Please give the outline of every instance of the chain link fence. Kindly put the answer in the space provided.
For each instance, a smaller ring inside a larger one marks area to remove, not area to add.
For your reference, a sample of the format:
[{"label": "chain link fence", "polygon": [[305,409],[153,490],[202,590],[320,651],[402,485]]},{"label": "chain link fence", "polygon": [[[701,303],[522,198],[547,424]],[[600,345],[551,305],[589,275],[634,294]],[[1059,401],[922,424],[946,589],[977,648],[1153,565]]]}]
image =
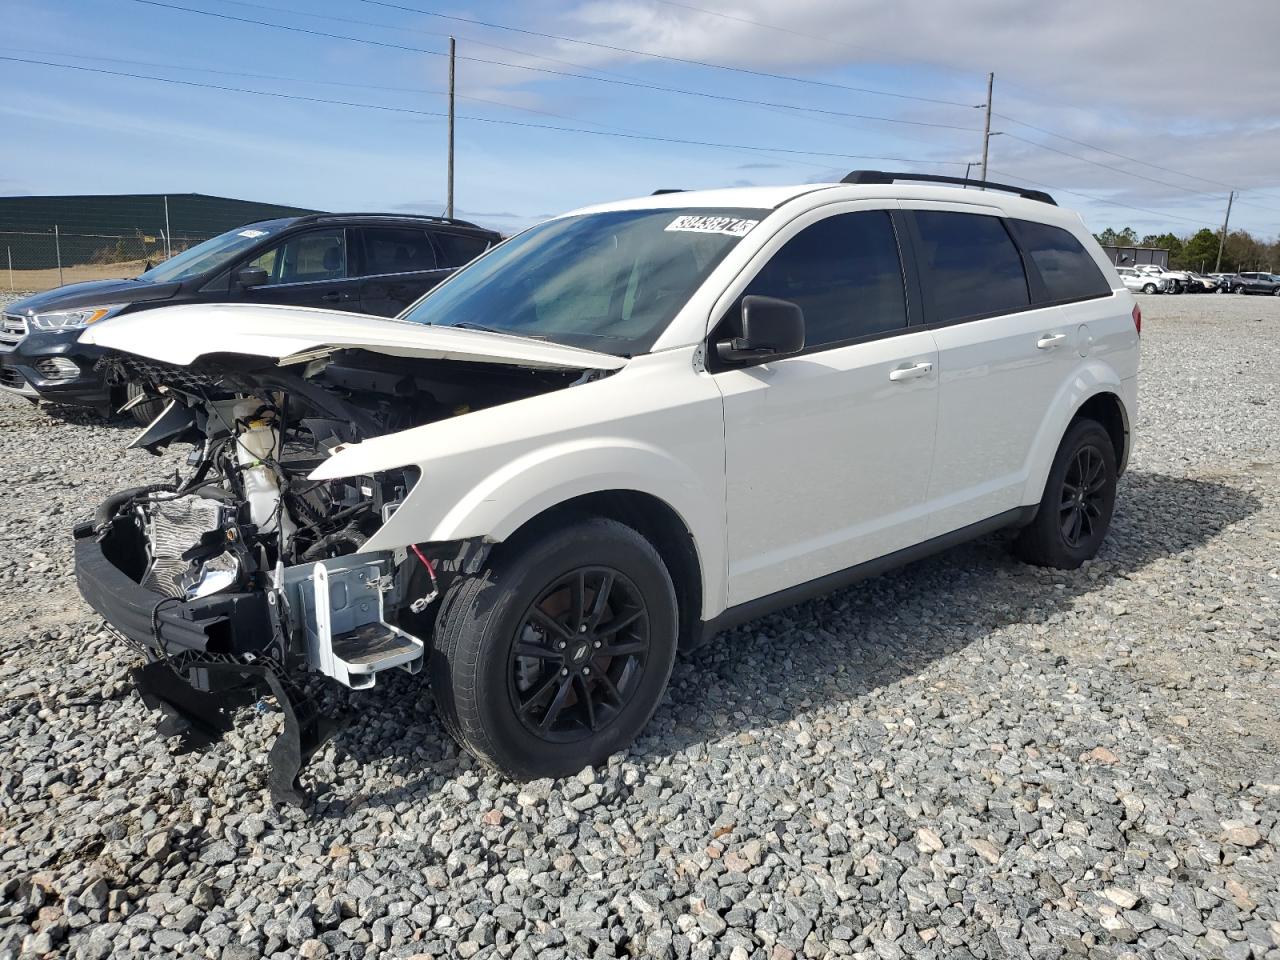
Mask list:
[{"label": "chain link fence", "polygon": [[46,230],[32,231],[0,231],[0,270],[4,270],[1,290],[37,292],[80,281],[133,277],[154,265],[207,239],[210,235],[180,235],[166,238],[163,233],[147,234],[140,230],[120,234],[64,232],[55,225]]}]

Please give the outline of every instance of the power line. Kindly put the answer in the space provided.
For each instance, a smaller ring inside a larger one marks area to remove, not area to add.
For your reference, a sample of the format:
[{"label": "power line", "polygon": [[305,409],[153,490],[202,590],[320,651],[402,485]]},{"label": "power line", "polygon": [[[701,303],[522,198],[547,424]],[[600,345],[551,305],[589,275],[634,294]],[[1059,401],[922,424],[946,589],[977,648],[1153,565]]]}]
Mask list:
[{"label": "power line", "polygon": [[[1197,190],[1108,164],[1085,157],[1003,131],[1003,135],[1017,141],[1073,159],[1132,177],[1197,196],[1220,200],[1220,195],[1214,194],[1201,190]],[[1260,208],[1280,212],[1280,208],[1273,208],[1263,204],[1239,201]]]},{"label": "power line", "polygon": [[763,78],[811,85],[851,92],[967,108],[972,108],[972,104],[936,98],[923,97],[878,89],[852,86],[840,83],[773,73],[694,59],[662,54],[594,41],[546,33],[495,22],[445,14],[390,2],[386,0],[359,0],[364,3],[390,9],[457,22],[497,29],[545,39],[582,45],[637,56],[738,73]]},{"label": "power line", "polygon": [[280,7],[242,0],[218,0],[218,2],[267,11],[374,28],[444,38],[454,36],[471,44],[565,66],[600,74],[614,76],[624,80],[635,79],[615,71],[603,70],[572,61],[486,41],[469,36],[460,36],[454,32],[429,30],[418,27],[378,23],[365,20],[318,13],[292,8]]},{"label": "power line", "polygon": [[[733,96],[621,78],[564,72],[526,64],[459,55],[458,60],[535,72],[561,77],[605,83],[652,91],[697,97],[719,101],[826,116],[976,133],[975,128],[943,123],[862,114]],[[154,0],[132,0],[137,3],[225,20],[261,26],[330,39],[335,39],[439,57],[448,56],[442,52],[396,43],[241,17]],[[315,14],[302,14],[326,19],[334,19],[386,29],[389,25],[364,22]]]},{"label": "power line", "polygon": [[1229,189],[1235,189],[1233,185],[1187,173],[1126,155],[1043,128],[1004,114],[996,113],[999,118],[1068,142],[1104,153],[1129,162],[1136,163],[1166,172]]},{"label": "power line", "polygon": [[1198,196],[1215,196],[1205,192],[1154,178],[1095,160],[1013,134],[1003,130],[1003,135],[1011,139],[1066,157],[1149,182]]},{"label": "power line", "polygon": [[[746,17],[713,10],[674,0],[654,0],[665,5],[684,9],[727,20],[823,43],[850,50],[858,50],[882,56],[886,53],[880,49],[860,45],[807,33],[779,25]],[[891,59],[920,64],[935,69],[941,69],[964,75],[969,75],[967,71],[948,65],[899,54],[894,54]]]},{"label": "power line", "polygon": [[992,168],[992,172],[999,174],[1004,178],[1010,178],[1016,181],[1020,180],[1028,184],[1061,193],[1078,196],[1106,206],[1122,207],[1161,218],[1168,218],[1185,221],[1201,227],[1213,226],[1205,222],[1165,212],[1153,210],[1068,189],[1055,186],[1038,181],[1016,173],[1000,171]]},{"label": "power line", "polygon": [[[852,160],[868,160],[912,163],[958,165],[961,161],[929,160],[913,158],[861,155],[780,147],[713,142],[644,134],[593,130],[479,116],[459,116],[467,121],[597,136],[723,149],[790,154]],[[376,110],[424,117],[447,118],[447,113],[386,105],[320,98],[274,91],[266,91],[98,68],[0,55],[0,61],[12,62],[135,79],[147,80],[190,87],[254,95],[296,101]]]},{"label": "power line", "polygon": [[[992,114],[1011,123],[1015,123],[1051,137],[1055,137],[1083,147],[1116,157],[1121,160],[1125,160],[1131,163],[1138,164],[1180,177],[1196,180],[1218,187],[1224,187],[1230,189],[1235,189],[1234,184],[1225,183],[1220,180],[1215,180],[1195,174],[1186,173],[1181,170],[1176,170],[1166,166],[1150,163],[1146,160],[1140,160],[1136,157],[1130,156],[1099,146],[1094,143],[1088,143],[1045,128],[1005,114]],[[842,44],[837,41],[833,41],[826,37],[821,37],[786,27],[782,27],[775,24],[733,14],[722,13],[717,10],[709,10],[693,4],[682,3],[678,0],[655,0],[656,3],[672,6],[687,10],[693,10],[697,13],[706,14],[710,17],[716,17],[738,23],[750,24],[750,26],[761,28],[806,38],[840,46],[854,47],[856,45]],[[1043,143],[1027,140],[1014,134],[1005,132],[1005,135],[1033,146],[1041,147],[1071,158],[1096,165],[1109,170],[1148,180],[1152,183],[1157,183],[1161,186],[1168,187],[1189,193],[1195,193],[1200,196],[1218,196],[1204,191],[1198,191],[1172,183],[1134,173],[1130,170],[1126,170],[1106,164],[1099,163],[1095,160],[1089,160],[1088,157],[1077,156],[1066,151],[1058,150]],[[1254,201],[1238,200],[1237,202],[1263,210],[1280,211],[1280,207],[1274,207]],[[920,63],[935,66],[928,61],[916,59]],[[367,3],[374,3],[375,0],[363,0]],[[867,47],[860,47],[860,49],[867,49]]]},{"label": "power line", "polygon": [[[12,52],[127,65],[205,73],[247,79],[260,79],[391,92],[436,95],[444,96],[448,92],[443,89],[383,85],[247,72],[169,63],[93,55],[74,54],[55,51],[8,47],[0,48]],[[589,124],[604,128],[636,133],[640,131],[495,99],[456,93],[457,98],[550,117]]]}]

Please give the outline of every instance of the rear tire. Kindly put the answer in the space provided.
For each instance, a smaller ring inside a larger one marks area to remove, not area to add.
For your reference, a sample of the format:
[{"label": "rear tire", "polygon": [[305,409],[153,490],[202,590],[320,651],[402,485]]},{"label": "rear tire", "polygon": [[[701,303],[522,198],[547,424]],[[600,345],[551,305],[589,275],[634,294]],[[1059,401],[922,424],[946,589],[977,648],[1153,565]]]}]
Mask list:
[{"label": "rear tire", "polygon": [[1085,561],[1095,557],[1107,532],[1114,509],[1118,471],[1116,455],[1110,435],[1099,422],[1082,417],[1074,421],[1066,431],[1054,460],[1036,516],[1019,534],[1014,543],[1014,553],[1028,563],[1062,569],[1076,569]]},{"label": "rear tire", "polygon": [[1236,286],[1233,290],[1233,292],[1239,295],[1242,295],[1246,293],[1246,288],[1242,285]]},{"label": "rear tire", "polygon": [[512,779],[568,776],[627,747],[650,719],[664,692],[674,662],[678,629],[677,600],[668,570],[653,546],[636,531],[611,519],[591,518],[522,535],[496,548],[486,571],[453,582],[441,603],[429,661],[429,678],[440,716],[452,736],[475,757]]}]

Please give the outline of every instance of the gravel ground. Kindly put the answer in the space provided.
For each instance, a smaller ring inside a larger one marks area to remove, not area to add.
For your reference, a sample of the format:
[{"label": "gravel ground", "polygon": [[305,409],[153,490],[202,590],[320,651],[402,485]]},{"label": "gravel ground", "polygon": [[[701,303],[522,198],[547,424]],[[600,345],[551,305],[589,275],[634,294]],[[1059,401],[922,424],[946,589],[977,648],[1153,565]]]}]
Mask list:
[{"label": "gravel ground", "polygon": [[992,538],[734,630],[676,666],[669,695],[641,742],[603,768],[564,782],[507,783],[480,769],[447,738],[418,682],[406,675],[338,704],[359,714],[309,768],[322,796],[311,817],[269,808],[263,758],[280,715],[253,715],[210,753],[175,756],[123,679],[131,659],[79,600],[71,576],[69,527],[110,490],[160,475],[168,464],[121,449],[131,429],[0,399],[0,476],[8,493],[0,528],[0,957],[539,957],[1014,957],[1280,958],[1280,302],[1268,297],[1147,297],[1139,438],[1102,557],[1071,574],[1021,566]]}]

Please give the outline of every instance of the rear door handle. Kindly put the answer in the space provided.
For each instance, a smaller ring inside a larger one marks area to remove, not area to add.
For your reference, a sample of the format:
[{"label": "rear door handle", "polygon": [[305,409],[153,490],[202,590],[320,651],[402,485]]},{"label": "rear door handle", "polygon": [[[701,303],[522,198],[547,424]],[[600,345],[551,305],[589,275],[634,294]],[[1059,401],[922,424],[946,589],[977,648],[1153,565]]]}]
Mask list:
[{"label": "rear door handle", "polygon": [[920,362],[913,365],[902,367],[892,370],[889,374],[889,380],[896,382],[907,381],[927,376],[933,370],[933,364],[929,362]]},{"label": "rear door handle", "polygon": [[1058,346],[1067,339],[1067,335],[1064,333],[1047,334],[1038,340],[1036,345],[1038,349],[1050,349]]}]

